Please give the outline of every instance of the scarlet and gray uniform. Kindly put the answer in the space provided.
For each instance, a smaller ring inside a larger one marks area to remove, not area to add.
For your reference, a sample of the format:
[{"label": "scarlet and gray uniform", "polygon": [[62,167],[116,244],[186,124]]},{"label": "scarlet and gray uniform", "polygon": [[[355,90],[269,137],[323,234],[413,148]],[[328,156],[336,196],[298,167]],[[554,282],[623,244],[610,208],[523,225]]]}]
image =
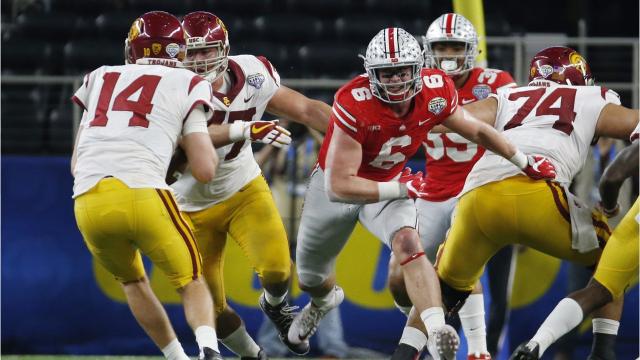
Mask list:
[{"label": "scarlet and gray uniform", "polygon": [[364,205],[330,202],[325,186],[326,156],[336,126],[362,145],[362,161],[357,175],[370,180],[385,182],[396,179],[408,160],[421,145],[430,129],[444,120],[457,109],[457,93],[451,80],[439,70],[423,69],[421,76],[429,86],[425,86],[412,100],[414,104],[409,113],[401,118],[395,117],[390,107],[371,94],[368,76],[359,76],[341,88],[336,94],[329,128],[319,155],[318,165],[312,175],[308,185],[297,242],[297,268],[300,281],[309,287],[319,285],[332,273],[336,258],[358,221],[389,247],[395,232],[404,227],[417,228],[417,216],[414,201],[409,199],[397,199]]}]

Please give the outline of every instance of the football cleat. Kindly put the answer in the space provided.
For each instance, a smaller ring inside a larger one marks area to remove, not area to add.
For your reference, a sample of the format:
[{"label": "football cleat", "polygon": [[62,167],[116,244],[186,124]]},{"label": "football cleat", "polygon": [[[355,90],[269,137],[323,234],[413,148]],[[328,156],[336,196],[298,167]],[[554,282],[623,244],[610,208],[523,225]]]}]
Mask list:
[{"label": "football cleat", "polygon": [[400,343],[392,355],[391,360],[418,360],[421,354],[418,350],[408,344]]},{"label": "football cleat", "polygon": [[456,360],[456,353],[458,349],[460,340],[456,331],[452,326],[446,324],[430,332],[427,347],[430,353],[434,359],[451,360]]},{"label": "football cleat", "polygon": [[269,304],[266,300],[263,293],[259,301],[260,306],[265,314],[266,314],[275,326],[278,331],[278,335],[280,339],[287,347],[290,351],[297,355],[304,355],[308,353],[310,349],[309,341],[304,341],[293,343],[288,340],[287,335],[295,315],[296,315],[295,310],[299,307],[295,306],[290,306],[286,300],[276,306]]},{"label": "football cleat", "polygon": [[290,343],[304,342],[308,342],[309,338],[314,334],[320,321],[328,312],[341,304],[344,299],[344,292],[340,287],[335,286],[334,298],[332,303],[323,307],[317,307],[311,300],[294,319],[289,329],[288,335],[288,339]]},{"label": "football cleat", "polygon": [[198,358],[200,360],[223,360],[223,359],[219,352],[212,349],[208,347],[204,347],[201,352]]},{"label": "football cleat", "polygon": [[268,356],[262,347],[256,357],[252,357],[244,356],[239,359],[241,360],[268,360]]},{"label": "football cleat", "polygon": [[509,359],[510,360],[540,360],[539,353],[539,345],[535,342],[527,342],[519,345]]},{"label": "football cleat", "polygon": [[468,353],[467,360],[490,360],[492,359],[490,354],[488,353],[481,353],[475,352],[477,353],[469,354]]}]

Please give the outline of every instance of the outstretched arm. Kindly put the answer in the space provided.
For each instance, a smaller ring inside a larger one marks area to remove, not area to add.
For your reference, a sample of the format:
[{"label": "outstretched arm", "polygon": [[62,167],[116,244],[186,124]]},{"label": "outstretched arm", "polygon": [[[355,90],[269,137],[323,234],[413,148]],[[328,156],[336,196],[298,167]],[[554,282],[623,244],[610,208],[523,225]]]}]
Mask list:
[{"label": "outstretched arm", "polygon": [[324,134],[326,132],[331,112],[331,107],[322,101],[311,99],[296,91],[282,85],[276,92],[269,102],[266,111],[279,117],[294,121],[319,131]]}]

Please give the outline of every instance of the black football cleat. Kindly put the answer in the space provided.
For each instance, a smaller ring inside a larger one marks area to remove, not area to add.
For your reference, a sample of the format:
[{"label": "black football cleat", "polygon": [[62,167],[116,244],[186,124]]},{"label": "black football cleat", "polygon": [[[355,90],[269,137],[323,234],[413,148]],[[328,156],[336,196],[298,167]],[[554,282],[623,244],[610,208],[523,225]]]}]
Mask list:
[{"label": "black football cleat", "polygon": [[201,360],[223,360],[223,359],[220,353],[208,347],[204,347],[198,359]]},{"label": "black football cleat", "polygon": [[308,341],[303,341],[297,345],[288,340],[287,335],[292,322],[296,314],[297,306],[290,306],[286,300],[280,304],[275,306],[272,305],[267,302],[263,293],[259,300],[260,307],[277,329],[279,338],[287,347],[290,351],[297,355],[304,355],[308,353],[310,349],[310,345]]},{"label": "black football cleat", "polygon": [[419,351],[413,347],[407,344],[402,343],[398,345],[398,346],[392,355],[391,360],[417,360],[420,355]]},{"label": "black football cleat", "polygon": [[539,353],[539,345],[534,342],[526,342],[519,345],[509,359],[510,360],[540,360]]},{"label": "black football cleat", "polygon": [[260,350],[256,357],[252,357],[244,356],[239,359],[243,360],[268,360],[268,357],[264,349],[260,349]]}]

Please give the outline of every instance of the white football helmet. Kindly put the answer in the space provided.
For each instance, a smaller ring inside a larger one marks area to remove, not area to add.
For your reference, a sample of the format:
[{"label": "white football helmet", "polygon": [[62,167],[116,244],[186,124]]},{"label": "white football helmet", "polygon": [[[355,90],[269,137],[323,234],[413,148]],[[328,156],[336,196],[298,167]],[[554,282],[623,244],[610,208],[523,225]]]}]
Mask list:
[{"label": "white football helmet", "polygon": [[[385,102],[390,103],[400,103],[408,100],[420,92],[422,86],[421,71],[424,61],[423,54],[418,41],[410,34],[401,28],[392,27],[383,29],[375,35],[368,45],[365,56],[360,55],[364,60],[364,66],[369,77],[370,87],[373,95]],[[385,84],[381,83],[378,74],[378,69],[389,68],[397,68],[411,66],[412,74],[410,80],[404,81],[397,83]],[[402,86],[402,90],[398,92],[391,92],[388,88]]]},{"label": "white football helmet", "polygon": [[[423,38],[423,45],[425,52],[425,66],[442,70],[448,75],[459,75],[472,69],[475,65],[475,61],[478,54],[478,35],[472,23],[467,19],[461,15],[453,13],[448,13],[440,16],[428,27],[426,34]],[[465,47],[464,55],[442,57],[435,54],[432,47],[434,43],[440,43],[443,42],[450,42],[463,43]],[[463,58],[462,65],[459,65],[459,58]]]}]

